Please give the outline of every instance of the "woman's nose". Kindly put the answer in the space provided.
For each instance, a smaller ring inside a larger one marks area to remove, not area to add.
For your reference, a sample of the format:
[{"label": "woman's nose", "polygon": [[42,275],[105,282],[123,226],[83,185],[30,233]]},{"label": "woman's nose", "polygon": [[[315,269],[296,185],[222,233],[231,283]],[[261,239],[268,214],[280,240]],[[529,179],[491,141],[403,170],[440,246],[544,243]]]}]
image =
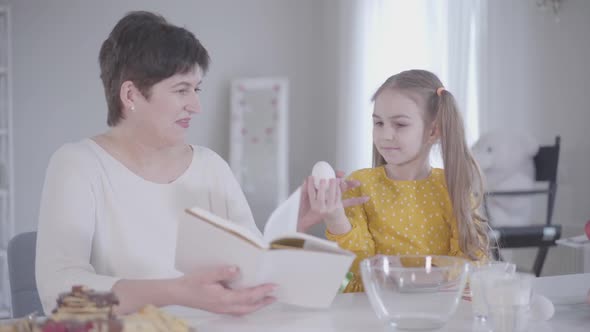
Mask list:
[{"label": "woman's nose", "polygon": [[194,100],[193,100],[185,106],[185,110],[191,113],[198,113],[201,111],[201,107],[200,100],[198,95],[195,95]]}]

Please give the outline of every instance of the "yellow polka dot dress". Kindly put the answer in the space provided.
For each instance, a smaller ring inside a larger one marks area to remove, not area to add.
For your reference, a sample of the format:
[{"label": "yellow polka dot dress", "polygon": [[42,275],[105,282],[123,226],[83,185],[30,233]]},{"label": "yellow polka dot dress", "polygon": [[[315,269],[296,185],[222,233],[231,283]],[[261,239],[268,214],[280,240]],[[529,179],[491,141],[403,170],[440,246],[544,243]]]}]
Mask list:
[{"label": "yellow polka dot dress", "polygon": [[359,170],[351,174],[349,178],[360,181],[361,185],[344,193],[343,199],[365,195],[371,199],[365,204],[346,208],[346,214],[352,226],[351,232],[340,235],[334,235],[327,232],[327,238],[337,242],[341,247],[354,252],[357,256],[350,270],[354,275],[344,292],[359,292],[364,290],[360,277],[359,262],[364,259],[379,254],[391,255],[416,254],[463,256],[458,244],[458,233],[456,221],[453,217],[451,202],[446,188],[443,170],[435,168],[426,179],[406,181],[394,180],[387,177],[385,167],[381,167]]}]

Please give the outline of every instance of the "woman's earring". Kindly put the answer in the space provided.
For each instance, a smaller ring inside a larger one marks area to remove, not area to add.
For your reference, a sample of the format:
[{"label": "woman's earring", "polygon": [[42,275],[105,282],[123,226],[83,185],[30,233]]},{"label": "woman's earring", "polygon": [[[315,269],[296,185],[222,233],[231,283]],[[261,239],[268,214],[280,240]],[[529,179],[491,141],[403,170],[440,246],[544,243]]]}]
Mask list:
[{"label": "woman's earring", "polygon": [[131,106],[130,110],[132,111],[130,112],[135,112],[136,110],[134,106]]}]

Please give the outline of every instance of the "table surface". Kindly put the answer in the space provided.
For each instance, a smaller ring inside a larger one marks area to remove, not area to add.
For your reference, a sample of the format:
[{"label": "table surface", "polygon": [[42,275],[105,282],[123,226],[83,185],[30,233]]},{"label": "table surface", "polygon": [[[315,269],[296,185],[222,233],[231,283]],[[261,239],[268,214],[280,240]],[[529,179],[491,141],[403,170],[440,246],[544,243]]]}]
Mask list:
[{"label": "table surface", "polygon": [[[230,331],[251,332],[261,332],[270,331],[277,332],[336,331],[345,332],[349,331],[378,332],[388,331],[384,325],[378,320],[370,305],[366,294],[362,293],[337,295],[332,305],[329,309],[320,310],[308,309],[276,303],[257,312],[243,317],[236,317],[214,314],[190,308],[173,306],[163,309],[184,319],[199,332]],[[542,332],[565,332],[590,331],[590,305],[586,303],[586,295],[590,287],[590,273],[537,278],[534,284],[534,291],[548,297],[555,304],[555,314],[553,318],[544,322],[532,322],[529,331]],[[487,332],[487,328],[473,321],[470,302],[461,300],[456,312],[448,323],[441,329],[436,331],[452,331]],[[12,320],[2,320],[0,324],[8,323]]]},{"label": "table surface", "polygon": [[[258,312],[242,317],[233,317],[213,314],[197,310],[180,307],[168,307],[166,310],[185,319],[200,332],[227,331],[238,331],[242,332],[255,331],[259,332],[270,331],[282,332],[309,331],[361,331],[365,332],[376,331],[387,331],[384,325],[378,320],[369,303],[367,296],[363,293],[355,294],[339,294],[329,309],[321,310],[306,309],[280,304],[274,304]],[[543,332],[563,332],[590,331],[590,305],[585,302],[587,292],[590,288],[590,273],[539,278],[535,280],[534,288],[537,293],[545,295],[553,301],[556,309],[554,317],[548,321],[540,322],[532,322],[529,330]],[[440,331],[486,331],[485,326],[478,325],[472,318],[471,303],[463,300],[459,304],[457,311],[450,321]]]}]

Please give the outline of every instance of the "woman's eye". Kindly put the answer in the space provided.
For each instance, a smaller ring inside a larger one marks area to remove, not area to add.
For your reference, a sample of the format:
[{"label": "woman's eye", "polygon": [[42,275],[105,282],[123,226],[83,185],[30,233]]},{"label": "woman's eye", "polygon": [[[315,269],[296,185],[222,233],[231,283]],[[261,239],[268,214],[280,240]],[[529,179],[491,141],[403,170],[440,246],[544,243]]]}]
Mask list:
[{"label": "woman's eye", "polygon": [[383,126],[383,122],[379,121],[375,122],[374,121],[374,126],[380,127]]}]

